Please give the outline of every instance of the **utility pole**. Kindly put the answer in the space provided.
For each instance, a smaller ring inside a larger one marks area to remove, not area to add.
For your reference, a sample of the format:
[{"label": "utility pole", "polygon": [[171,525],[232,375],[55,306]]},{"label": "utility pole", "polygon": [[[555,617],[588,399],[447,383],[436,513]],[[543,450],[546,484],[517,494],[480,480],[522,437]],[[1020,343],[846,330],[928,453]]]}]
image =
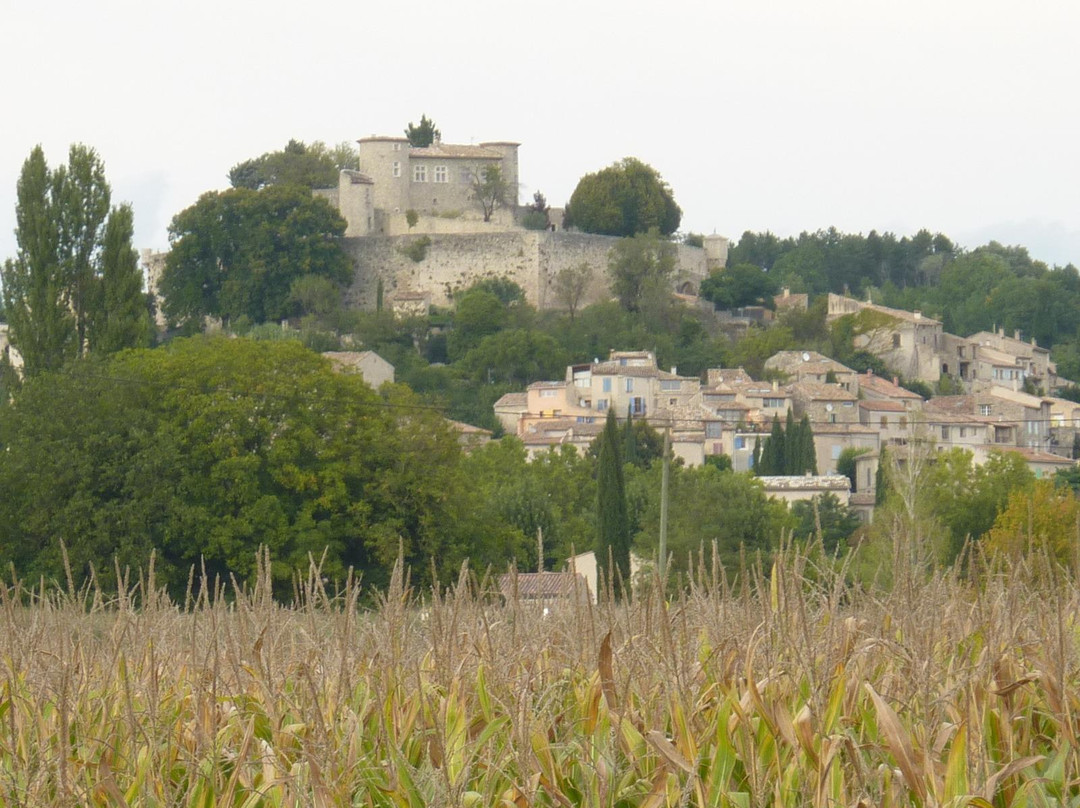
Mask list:
[{"label": "utility pole", "polygon": [[665,429],[662,465],[661,499],[660,506],[659,560],[659,575],[662,587],[666,581],[667,531],[668,507],[668,492],[669,482],[671,429],[669,424]]}]

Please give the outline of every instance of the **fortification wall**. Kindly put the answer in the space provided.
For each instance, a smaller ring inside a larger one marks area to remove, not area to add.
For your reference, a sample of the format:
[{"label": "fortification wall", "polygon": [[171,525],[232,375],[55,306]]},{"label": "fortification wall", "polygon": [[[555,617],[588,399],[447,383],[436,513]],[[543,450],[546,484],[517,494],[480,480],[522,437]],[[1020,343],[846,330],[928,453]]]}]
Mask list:
[{"label": "fortification wall", "polygon": [[[562,307],[555,291],[555,278],[562,269],[585,263],[592,267],[592,279],[581,306],[610,297],[607,275],[608,254],[618,239],[613,237],[561,232],[515,230],[491,233],[434,233],[422,235],[378,236],[344,239],[344,245],[354,264],[354,280],[346,295],[347,304],[364,309],[375,308],[379,279],[383,282],[384,298],[389,299],[397,292],[430,292],[432,304],[445,306],[450,304],[454,292],[483,279],[505,277],[520,285],[530,303],[541,309]],[[704,250],[680,245],[678,249],[679,268],[677,283],[691,281],[695,292],[706,273]],[[412,247],[422,259],[416,262],[407,252]],[[424,238],[429,242],[423,250],[415,246]]]}]

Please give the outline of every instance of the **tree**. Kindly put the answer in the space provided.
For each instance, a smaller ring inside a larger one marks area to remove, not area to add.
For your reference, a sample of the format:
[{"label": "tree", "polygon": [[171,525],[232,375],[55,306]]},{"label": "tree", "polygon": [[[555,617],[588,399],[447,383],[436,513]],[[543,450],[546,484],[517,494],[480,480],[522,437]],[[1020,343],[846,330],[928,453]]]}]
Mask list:
[{"label": "tree", "polygon": [[340,169],[355,169],[357,158],[355,149],[351,144],[343,143],[331,148],[321,141],[316,141],[310,144],[291,139],[282,150],[265,153],[258,157],[241,162],[230,169],[228,176],[232,187],[256,190],[272,185],[294,184],[307,188],[336,187]]},{"label": "tree", "polygon": [[496,208],[506,205],[511,195],[511,186],[504,178],[500,167],[496,165],[486,165],[473,177],[472,198],[481,206],[484,221],[489,222]]},{"label": "tree", "polygon": [[670,283],[676,267],[676,247],[670,242],[662,239],[654,232],[637,234],[631,237],[620,239],[611,250],[608,269],[611,280],[611,288],[622,306],[629,311],[636,312],[658,300],[666,300],[670,295]]},{"label": "tree", "polygon": [[351,278],[351,266],[339,240],[346,223],[328,202],[297,186],[273,185],[258,191],[242,189],[208,193],[173,219],[169,229],[171,245],[159,286],[166,314],[174,323],[206,315],[231,319],[245,316],[253,323],[279,320],[289,315],[291,285],[297,278],[307,275],[320,276],[342,285]]},{"label": "tree", "polygon": [[610,584],[617,595],[621,595],[623,584],[630,585],[630,537],[623,463],[620,448],[620,437],[614,409],[609,409],[604,430],[599,438],[600,444],[597,465],[597,535],[595,549],[598,565],[606,582]]},{"label": "tree", "polygon": [[133,228],[133,214],[130,206],[122,205],[111,214],[106,225],[102,247],[100,290],[101,304],[90,324],[89,342],[95,352],[110,353],[129,348],[145,347],[149,344],[152,326],[146,295],[143,291],[143,278],[136,251],[132,248]]},{"label": "tree", "polygon": [[415,125],[410,121],[404,133],[410,144],[414,148],[425,148],[432,145],[435,141],[441,139],[441,132],[436,127],[434,121],[428,119],[423,113],[419,125]]},{"label": "tree", "polygon": [[[721,470],[710,464],[691,468],[672,465],[669,478],[668,547],[672,572],[686,572],[703,553],[706,559],[711,558],[714,545],[718,559],[730,573],[738,572],[741,557],[753,561],[754,553],[763,553],[765,563],[774,541],[788,521],[787,509],[783,504],[767,497],[761,483],[750,475]],[[644,555],[655,555],[659,530],[661,464],[656,463],[628,481],[629,497],[641,501],[638,532],[635,537],[635,546]]]},{"label": "tree", "polygon": [[842,505],[834,493],[826,493],[816,496],[810,501],[803,500],[792,504],[791,512],[797,521],[792,534],[795,539],[805,542],[819,535],[824,549],[829,555],[836,555],[846,550],[846,541],[862,523],[859,516],[850,506]]},{"label": "tree", "polygon": [[67,362],[99,347],[104,351],[137,344],[147,335],[146,305],[135,255],[131,247],[132,217],[130,207],[110,208],[111,190],[105,178],[103,163],[93,149],[78,144],[71,146],[67,164],[51,172],[38,145],[23,165],[17,189],[17,257],[6,262],[3,269],[3,299],[13,345],[21,352],[27,375],[61,367]]},{"label": "tree", "polygon": [[711,301],[718,308],[724,310],[753,305],[762,305],[772,309],[774,296],[779,290],[779,283],[775,277],[756,266],[744,263],[714,272],[701,284],[701,297]]},{"label": "tree", "polygon": [[837,474],[842,474],[848,477],[851,491],[857,491],[858,487],[856,475],[856,468],[857,458],[861,455],[868,453],[870,450],[866,448],[861,448],[847,447],[842,450],[837,461]]},{"label": "tree", "polygon": [[584,298],[594,273],[592,266],[586,260],[563,268],[556,274],[554,288],[556,299],[566,307],[572,321]]},{"label": "tree", "polygon": [[575,227],[584,232],[627,237],[655,229],[664,236],[669,236],[678,230],[682,212],[675,202],[671,190],[656,170],[635,158],[629,157],[609,167],[582,177],[565,208],[564,227]]},{"label": "tree", "polygon": [[1015,490],[1009,495],[1007,505],[994,522],[987,538],[987,546],[990,551],[1014,558],[1022,556],[1032,549],[1044,551],[1052,558],[1064,565],[1074,564],[1076,556],[1076,526],[1080,520],[1080,501],[1069,487],[1056,487],[1051,480],[1039,480],[1030,487]]},{"label": "tree", "polygon": [[198,337],[153,350],[135,350],[78,363],[70,372],[41,374],[28,380],[13,406],[0,413],[0,478],[6,494],[0,503],[0,550],[22,576],[64,580],[60,541],[65,540],[78,586],[88,578],[92,565],[101,583],[110,584],[114,564],[146,570],[152,550],[156,553],[156,570],[173,595],[182,598],[190,567],[205,564],[209,574],[251,581],[256,549],[265,545],[274,559],[272,574],[281,592],[288,592],[293,569],[306,567],[308,556],[325,557],[323,573],[337,581],[353,565],[370,585],[384,584],[401,547],[407,563],[426,570],[433,563],[444,580],[455,575],[475,538],[485,534],[478,497],[462,471],[458,439],[437,413],[420,407],[407,391],[390,387],[381,398],[356,375],[333,372],[328,362],[295,342]]}]

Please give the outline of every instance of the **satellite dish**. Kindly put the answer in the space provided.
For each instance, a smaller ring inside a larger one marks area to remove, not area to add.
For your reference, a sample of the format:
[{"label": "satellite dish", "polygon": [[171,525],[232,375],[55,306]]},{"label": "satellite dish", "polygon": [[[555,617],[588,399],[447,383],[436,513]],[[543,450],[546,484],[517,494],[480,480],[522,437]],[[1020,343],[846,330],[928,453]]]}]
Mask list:
[{"label": "satellite dish", "polygon": [[802,354],[802,358],[804,362],[806,362],[810,361],[810,353],[808,352],[803,352]]},{"label": "satellite dish", "polygon": [[828,412],[832,412],[834,408],[833,404],[828,402],[825,406],[826,411]]}]

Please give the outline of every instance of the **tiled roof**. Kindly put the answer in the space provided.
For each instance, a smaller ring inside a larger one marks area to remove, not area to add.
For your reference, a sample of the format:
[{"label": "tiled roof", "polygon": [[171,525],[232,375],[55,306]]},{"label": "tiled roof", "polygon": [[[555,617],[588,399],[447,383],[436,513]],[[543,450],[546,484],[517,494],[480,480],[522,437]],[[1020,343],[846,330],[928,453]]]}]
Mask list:
[{"label": "tiled roof", "polygon": [[794,394],[801,394],[813,400],[840,401],[854,401],[858,398],[847,390],[836,385],[806,381],[801,381],[788,386],[789,390]]},{"label": "tiled roof", "polygon": [[586,578],[579,573],[559,572],[543,572],[539,573],[512,573],[499,576],[498,585],[501,593],[507,597],[517,597],[523,599],[553,599],[570,597],[577,592],[584,593],[588,591]]},{"label": "tiled roof", "polygon": [[830,490],[838,490],[849,491],[851,486],[850,479],[844,475],[810,475],[788,476],[766,476],[758,476],[767,491]]},{"label": "tiled roof", "polygon": [[630,377],[638,377],[653,378],[658,377],[659,372],[658,368],[654,366],[628,365],[621,365],[617,363],[605,362],[593,366],[592,371],[594,375],[606,375]]},{"label": "tiled roof", "polygon": [[922,400],[921,396],[898,385],[889,380],[871,373],[858,375],[859,388],[863,390],[892,398],[915,400]]},{"label": "tiled roof", "polygon": [[349,169],[343,169],[342,172],[348,177],[351,184],[366,184],[373,185],[374,183],[371,177],[358,171]]},{"label": "tiled roof", "polygon": [[527,393],[515,392],[510,393],[506,393],[495,402],[494,407],[515,407],[525,408],[527,405]]},{"label": "tiled roof", "polygon": [[936,396],[926,401],[926,406],[924,409],[929,416],[932,411],[947,412],[958,414],[970,414],[975,412],[975,401],[973,396],[960,395],[958,396]]},{"label": "tiled roof", "polygon": [[1015,453],[1021,455],[1027,462],[1046,463],[1058,465],[1063,467],[1076,465],[1076,461],[1057,455],[1025,447],[1003,447],[999,445],[994,445],[989,448],[1002,451]]},{"label": "tiled roof", "polygon": [[497,151],[483,146],[446,144],[438,143],[427,147],[410,149],[408,153],[410,158],[455,159],[461,158],[470,159],[501,159],[502,155]]},{"label": "tiled roof", "polygon": [[883,412],[907,412],[906,408],[901,402],[886,400],[863,400],[858,403],[860,408],[868,411]]},{"label": "tiled roof", "polygon": [[991,396],[1035,409],[1041,408],[1043,399],[1040,397],[998,386],[993,386],[987,392]]}]

